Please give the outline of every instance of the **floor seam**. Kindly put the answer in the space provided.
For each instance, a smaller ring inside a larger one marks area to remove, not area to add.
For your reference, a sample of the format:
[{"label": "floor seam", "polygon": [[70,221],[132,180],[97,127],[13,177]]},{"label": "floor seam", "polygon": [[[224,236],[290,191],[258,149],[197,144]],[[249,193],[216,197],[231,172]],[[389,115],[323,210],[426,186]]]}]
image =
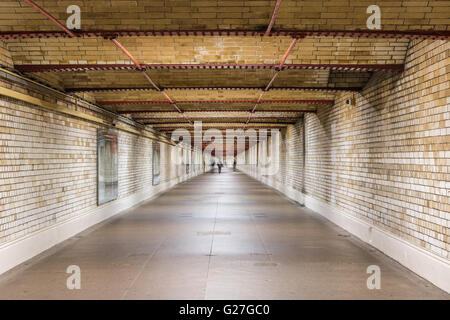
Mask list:
[{"label": "floor seam", "polygon": [[207,272],[206,276],[205,291],[205,296],[204,298],[206,301],[208,283],[210,267],[212,256],[213,247],[214,241],[214,235],[216,227],[217,221],[218,210],[219,204],[219,196],[217,199],[216,210],[215,215],[213,228],[212,233],[212,238],[209,255]]},{"label": "floor seam", "polygon": [[158,251],[162,245],[167,239],[167,237],[162,241],[160,243],[155,249],[148,257],[144,263],[141,269],[132,282],[129,287],[125,290],[120,299],[120,300],[124,300],[126,298],[125,297],[132,288],[136,282],[140,277],[144,271],[146,267],[150,261]]}]

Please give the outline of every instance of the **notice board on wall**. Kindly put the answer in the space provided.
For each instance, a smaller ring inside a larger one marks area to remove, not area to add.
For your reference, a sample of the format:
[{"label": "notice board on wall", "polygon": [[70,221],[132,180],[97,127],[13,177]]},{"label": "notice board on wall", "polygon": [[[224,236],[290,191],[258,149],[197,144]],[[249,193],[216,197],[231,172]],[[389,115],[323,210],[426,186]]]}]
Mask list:
[{"label": "notice board on wall", "polygon": [[160,182],[160,144],[157,142],[153,142],[152,147],[152,158],[153,178],[153,185],[158,185]]},{"label": "notice board on wall", "polygon": [[105,130],[99,129],[97,133],[97,201],[98,205],[117,199],[118,195],[118,140],[117,133],[111,130]]}]

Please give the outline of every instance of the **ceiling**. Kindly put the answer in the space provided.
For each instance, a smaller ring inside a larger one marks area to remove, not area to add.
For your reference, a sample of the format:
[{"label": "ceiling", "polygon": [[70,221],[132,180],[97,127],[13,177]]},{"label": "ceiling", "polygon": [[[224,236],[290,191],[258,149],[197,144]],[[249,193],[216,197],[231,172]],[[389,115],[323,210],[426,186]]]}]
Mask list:
[{"label": "ceiling", "polygon": [[318,108],[332,104],[337,94],[360,91],[374,73],[402,72],[409,43],[413,39],[449,39],[450,1],[376,1],[382,9],[382,30],[367,30],[367,2],[354,0],[326,1],[217,1],[209,0],[71,1],[81,8],[81,31],[65,30],[66,2],[53,0],[37,1],[0,1],[0,36],[10,53],[15,69],[67,92],[80,95],[100,105],[164,132],[170,133],[175,128],[191,128],[194,121],[202,121],[205,128],[284,127],[297,121],[306,112],[316,112]]}]

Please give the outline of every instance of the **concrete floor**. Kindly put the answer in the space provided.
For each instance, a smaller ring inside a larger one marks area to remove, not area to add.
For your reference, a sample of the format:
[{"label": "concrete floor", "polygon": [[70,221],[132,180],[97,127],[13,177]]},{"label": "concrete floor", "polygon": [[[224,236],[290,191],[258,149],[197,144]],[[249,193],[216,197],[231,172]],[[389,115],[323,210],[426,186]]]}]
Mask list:
[{"label": "concrete floor", "polygon": [[[342,229],[332,224],[310,210],[301,207],[257,181],[241,173],[228,170],[219,175],[208,173],[181,184],[159,197],[89,230],[55,247],[0,277],[0,299],[300,299],[449,299],[449,295],[422,279],[376,250],[351,236]],[[66,267],[77,264],[81,269],[81,290],[66,289]],[[381,290],[369,290],[366,286],[368,265],[378,265],[381,269]]]}]

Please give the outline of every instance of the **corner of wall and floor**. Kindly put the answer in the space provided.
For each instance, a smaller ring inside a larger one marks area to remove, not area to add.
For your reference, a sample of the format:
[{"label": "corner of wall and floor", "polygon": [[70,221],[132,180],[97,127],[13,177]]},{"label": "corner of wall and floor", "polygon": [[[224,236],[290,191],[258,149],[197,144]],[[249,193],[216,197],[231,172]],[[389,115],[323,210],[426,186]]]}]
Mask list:
[{"label": "corner of wall and floor", "polygon": [[240,155],[239,169],[309,208],[378,249],[422,277],[450,293],[450,141],[450,103],[448,93],[449,42],[437,40],[411,40],[406,54],[405,69],[401,74],[383,75],[375,73],[361,92],[355,95],[355,105],[349,104],[352,93],[343,93],[338,96],[333,106],[318,109],[316,114],[307,114],[294,125],[290,125],[282,134],[279,150],[278,173],[270,176],[263,175],[255,160],[263,148],[256,145]]},{"label": "corner of wall and floor", "polygon": [[[198,160],[199,152],[169,144],[171,141],[157,141],[160,145],[160,185],[152,186],[152,147],[154,140],[151,132],[144,132],[125,119],[118,120],[115,130],[108,122],[108,114],[86,101],[65,95],[50,88],[16,75],[3,68],[0,72],[0,261],[0,274],[86,229],[159,194],[179,183],[202,173],[202,165],[193,165],[187,175],[184,165],[177,165],[173,158],[189,156]],[[118,133],[118,198],[103,205],[97,205],[97,132],[99,128],[112,128]],[[0,51],[1,63],[7,67],[11,65],[5,51]]]}]

